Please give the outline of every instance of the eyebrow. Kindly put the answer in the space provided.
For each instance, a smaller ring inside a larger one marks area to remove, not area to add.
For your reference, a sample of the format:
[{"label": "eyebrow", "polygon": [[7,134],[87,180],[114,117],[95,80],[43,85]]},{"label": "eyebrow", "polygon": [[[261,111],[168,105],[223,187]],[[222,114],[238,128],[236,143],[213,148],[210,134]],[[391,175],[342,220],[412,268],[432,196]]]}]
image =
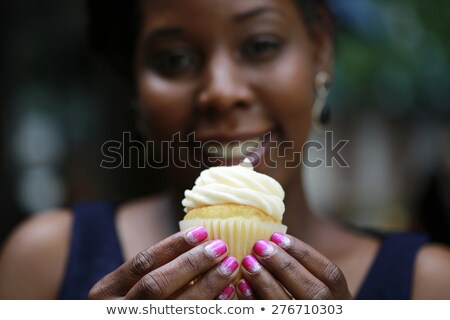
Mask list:
[{"label": "eyebrow", "polygon": [[170,37],[177,36],[183,33],[185,31],[180,27],[165,27],[167,28],[163,28],[157,29],[149,33],[150,34],[146,37],[147,41],[149,41],[153,39],[160,38]]},{"label": "eyebrow", "polygon": [[250,11],[236,15],[234,19],[239,22],[245,20],[249,20],[247,19],[253,18],[259,15],[270,13],[274,13],[280,15],[282,15],[279,11],[271,7],[260,7]]},{"label": "eyebrow", "polygon": [[[157,29],[153,31],[146,37],[147,41],[151,41],[154,39],[161,38],[178,36],[184,33],[184,29],[180,27],[168,27]],[[269,7],[260,7],[247,12],[242,13],[235,16],[234,19],[239,22],[253,18],[259,15],[270,13],[274,14],[283,15],[279,11],[273,8]]]}]

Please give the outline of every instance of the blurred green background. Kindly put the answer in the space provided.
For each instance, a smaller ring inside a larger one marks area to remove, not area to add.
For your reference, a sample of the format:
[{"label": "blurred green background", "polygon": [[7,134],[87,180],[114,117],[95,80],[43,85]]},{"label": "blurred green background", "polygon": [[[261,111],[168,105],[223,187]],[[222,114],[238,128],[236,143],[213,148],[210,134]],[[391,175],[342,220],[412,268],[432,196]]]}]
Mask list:
[{"label": "blurred green background", "polygon": [[[330,128],[339,137],[351,141],[344,151],[350,169],[328,168],[306,170],[305,180],[311,204],[318,213],[337,217],[360,227],[383,230],[428,230],[436,240],[449,243],[450,225],[450,44],[449,40],[450,2],[442,0],[329,0],[339,22],[335,81],[330,102],[333,120]],[[130,131],[136,139],[140,137],[135,127],[136,117],[124,85],[109,67],[90,53],[86,31],[87,21],[83,1],[31,0],[4,0],[0,5],[3,46],[1,57],[0,130],[1,166],[0,205],[0,243],[17,223],[31,214],[89,199],[118,199],[138,197],[157,190],[158,173],[140,169],[100,169],[101,146],[106,140],[121,139],[123,131]],[[316,133],[316,139],[322,139],[321,133]]]},{"label": "blurred green background", "polygon": [[449,37],[450,5],[448,1],[440,0],[427,1],[409,0],[360,1],[348,0],[330,1],[341,18],[343,29],[339,36],[338,47],[338,76],[335,89],[336,97],[335,103],[340,113],[347,115],[348,113],[373,111],[395,117],[416,114],[427,116],[431,113],[438,116],[449,115],[450,81],[449,70],[450,44]]}]

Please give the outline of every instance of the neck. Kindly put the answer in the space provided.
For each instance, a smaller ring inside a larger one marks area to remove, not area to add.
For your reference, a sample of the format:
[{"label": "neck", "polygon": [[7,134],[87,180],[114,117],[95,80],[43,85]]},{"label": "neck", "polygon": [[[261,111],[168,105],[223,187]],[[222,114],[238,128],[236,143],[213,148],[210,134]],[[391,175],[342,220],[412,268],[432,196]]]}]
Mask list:
[{"label": "neck", "polygon": [[288,226],[288,234],[293,236],[310,245],[325,254],[330,250],[332,246],[329,240],[337,237],[341,230],[337,225],[327,219],[321,217],[311,211],[302,186],[301,180],[297,176],[296,179],[292,179],[285,189],[286,196],[285,199],[285,203],[286,209],[282,223]]}]

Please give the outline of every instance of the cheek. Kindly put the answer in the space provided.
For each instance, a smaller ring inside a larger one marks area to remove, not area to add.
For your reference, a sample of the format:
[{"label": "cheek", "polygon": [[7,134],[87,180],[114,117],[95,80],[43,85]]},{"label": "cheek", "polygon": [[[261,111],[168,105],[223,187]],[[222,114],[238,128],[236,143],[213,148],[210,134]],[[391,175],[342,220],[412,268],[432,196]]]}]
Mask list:
[{"label": "cheek", "polygon": [[281,126],[286,139],[301,143],[307,138],[311,124],[311,111],[314,100],[314,90],[313,86],[314,72],[312,61],[307,55],[299,54],[299,50],[284,56],[280,63],[275,66],[271,72],[270,80],[267,81],[267,85],[261,88],[261,95],[263,102],[270,109],[269,111]]},{"label": "cheek", "polygon": [[191,112],[189,104],[191,93],[191,88],[185,84],[171,82],[150,74],[141,74],[138,80],[138,95],[141,106],[144,110],[144,114],[148,117],[148,123],[150,124],[152,133],[163,139],[167,139],[177,132],[183,132],[186,128]]}]

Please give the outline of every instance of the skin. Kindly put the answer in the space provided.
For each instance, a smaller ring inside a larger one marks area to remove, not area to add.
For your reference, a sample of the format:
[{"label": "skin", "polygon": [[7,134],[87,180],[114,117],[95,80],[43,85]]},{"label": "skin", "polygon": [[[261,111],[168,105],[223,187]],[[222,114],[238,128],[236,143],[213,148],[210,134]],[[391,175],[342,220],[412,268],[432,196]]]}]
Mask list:
[{"label": "skin", "polygon": [[[314,100],[314,76],[321,70],[331,73],[331,45],[328,38],[318,39],[322,50],[317,50],[299,16],[298,11],[290,0],[274,5],[272,1],[251,1],[226,3],[222,1],[207,2],[203,1],[184,2],[180,1],[147,1],[143,6],[144,17],[138,45],[136,70],[138,95],[146,118],[159,120],[149,121],[152,134],[160,139],[170,140],[173,134],[181,131],[182,137],[194,131],[199,141],[218,140],[224,142],[262,135],[272,130],[281,137],[279,141],[293,141],[296,150],[300,150],[309,133],[312,104]],[[172,47],[187,51],[184,56],[196,61],[168,76],[169,68],[163,70],[145,65],[148,60],[154,63],[159,52],[170,51]],[[298,175],[298,168],[289,170],[285,168],[284,159],[273,152],[272,157],[276,162],[275,169],[260,165],[258,171],[270,175],[285,186],[294,175]],[[181,179],[181,190],[190,187],[199,170],[189,173],[184,168],[182,175],[173,168],[171,173]],[[158,37],[151,34],[172,27],[180,27],[184,34]],[[261,8],[270,8],[270,10],[237,20],[239,16]],[[266,46],[266,49],[253,49],[259,45]],[[196,17],[197,24],[186,17]],[[291,155],[293,150],[287,150],[287,157]]]},{"label": "skin", "polygon": [[[270,155],[277,165],[272,168],[259,164],[255,170],[271,176],[280,182],[286,193],[284,223],[289,226],[290,246],[282,248],[273,243],[274,250],[269,256],[260,256],[255,250],[252,254],[263,267],[257,272],[251,273],[241,266],[242,273],[253,289],[252,295],[244,296],[237,290],[228,299],[290,299],[348,299],[356,295],[379,248],[379,239],[351,232],[310,212],[302,189],[299,168],[287,169],[283,162],[306,141],[311,125],[311,109],[314,99],[314,78],[321,70],[332,74],[333,48],[329,35],[323,32],[311,37],[292,0],[215,0],[153,0],[141,2],[142,22],[136,47],[136,94],[155,141],[170,140],[173,134],[179,132],[184,138],[193,131],[203,141],[214,139],[223,142],[257,136],[271,131],[278,141],[293,141],[295,150],[275,150]],[[94,285],[90,293],[91,299],[187,299],[212,299],[218,297],[226,285],[235,281],[236,271],[229,275],[220,274],[219,266],[228,253],[212,258],[204,252],[209,242],[190,243],[185,232],[177,232],[182,191],[191,187],[201,168],[179,169],[171,167],[168,175],[175,183],[169,194],[139,200],[123,205],[117,213],[116,225],[126,263]],[[15,298],[52,299],[57,297],[69,250],[72,219],[70,211],[64,210],[41,215],[27,222],[16,230],[7,243],[0,258],[0,298]],[[426,299],[448,299],[450,254],[447,248],[427,244],[418,253],[414,277],[413,298]],[[197,279],[194,285],[189,285],[192,279]]]}]

